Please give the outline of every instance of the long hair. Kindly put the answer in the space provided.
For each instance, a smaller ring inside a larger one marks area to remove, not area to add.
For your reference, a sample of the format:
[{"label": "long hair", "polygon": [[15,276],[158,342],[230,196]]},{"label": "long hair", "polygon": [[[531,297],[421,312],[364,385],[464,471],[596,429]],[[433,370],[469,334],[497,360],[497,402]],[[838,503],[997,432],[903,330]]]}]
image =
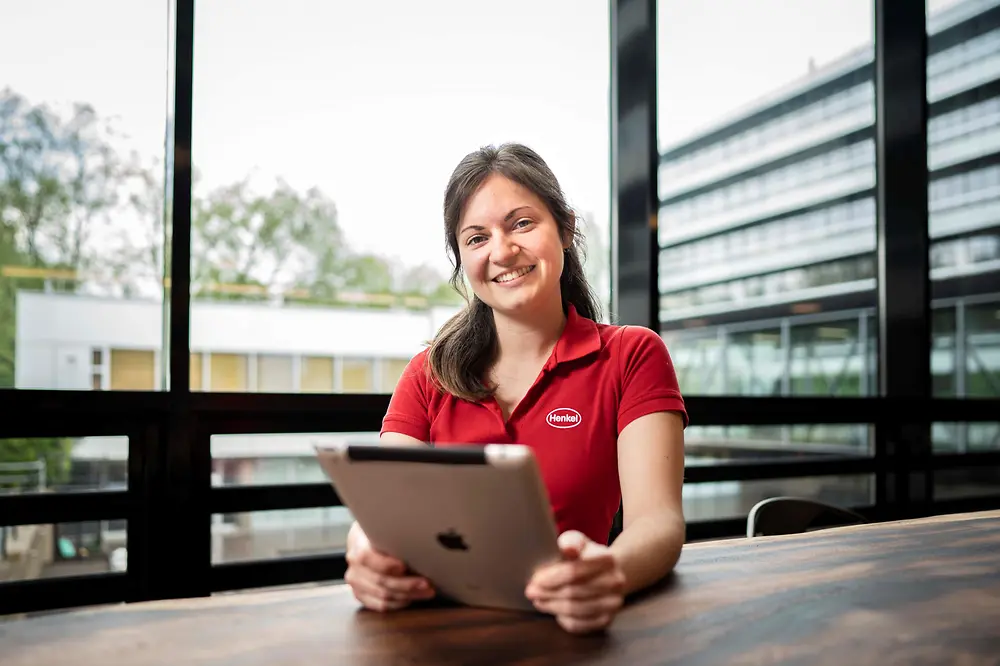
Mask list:
[{"label": "long hair", "polygon": [[563,239],[572,238],[572,242],[564,253],[564,264],[560,279],[560,290],[564,312],[571,303],[581,317],[599,321],[601,314],[598,300],[587,281],[581,257],[585,252],[585,241],[574,213],[568,204],[555,176],[541,157],[527,146],[509,143],[498,146],[486,146],[465,156],[452,173],[444,197],[444,227],[449,254],[454,268],[449,282],[466,299],[466,306],[443,325],[430,345],[427,358],[430,376],[445,392],[470,401],[478,401],[493,394],[495,388],[486,381],[487,372],[496,360],[499,352],[496,329],[491,308],[475,295],[469,297],[462,279],[462,267],[457,232],[461,216],[468,201],[491,174],[499,174],[530,190],[543,201],[555,220]]}]

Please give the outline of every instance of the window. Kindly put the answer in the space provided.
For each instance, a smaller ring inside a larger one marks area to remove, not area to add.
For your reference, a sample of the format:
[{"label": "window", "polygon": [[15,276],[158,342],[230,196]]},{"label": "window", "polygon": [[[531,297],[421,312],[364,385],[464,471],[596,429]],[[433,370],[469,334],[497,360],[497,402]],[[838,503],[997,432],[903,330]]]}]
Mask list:
[{"label": "window", "polygon": [[127,488],[129,439],[121,436],[90,436],[71,438],[34,438],[0,439],[0,496],[6,493],[69,492],[100,490],[122,490]]},{"label": "window", "polygon": [[[606,0],[551,0],[540,13],[529,0],[493,6],[449,0],[395,4],[390,12],[370,3],[253,3],[253,8],[226,0],[200,0],[196,3],[193,99],[193,166],[199,175],[192,194],[192,349],[237,350],[258,354],[256,362],[212,352],[209,391],[391,392],[403,367],[462,302],[446,283],[450,270],[441,227],[441,196],[448,178],[461,157],[485,144],[518,141],[532,146],[549,163],[577,213],[588,244],[586,270],[597,292],[609,301],[608,56],[608,6]],[[483,43],[508,43],[512,35],[534,47],[482,51]],[[415,165],[399,171],[396,162]]]},{"label": "window", "polygon": [[302,358],[301,389],[304,392],[317,393],[332,392],[334,388],[334,359],[330,357],[306,356]]},{"label": "window", "polygon": [[257,391],[262,392],[290,392],[294,391],[293,364],[293,357],[283,355],[264,355],[257,355]]},{"label": "window", "polygon": [[[3,10],[4,39],[0,41],[0,192],[19,192],[24,196],[2,197],[0,216],[0,388],[88,390],[158,390],[148,359],[162,350],[163,204],[164,137],[167,125],[168,3],[101,0],[96,4],[41,1],[7,6]],[[141,359],[121,352],[113,377],[106,376],[108,346],[150,354]]]},{"label": "window", "polygon": [[213,353],[209,355],[211,383],[209,389],[215,391],[243,392],[248,390],[248,357],[244,355],[220,353]]},{"label": "window", "polygon": [[375,391],[374,378],[374,365],[371,360],[363,359],[343,359],[341,369],[341,386],[344,393],[369,393]]},{"label": "window", "polygon": [[[682,391],[689,395],[701,393],[744,395],[872,395],[874,363],[867,327],[875,305],[873,258],[875,248],[874,141],[857,133],[874,122],[874,81],[857,82],[870,71],[874,56],[872,0],[827,0],[811,3],[809,13],[788,0],[757,0],[750,2],[658,0],[658,138],[665,167],[691,153],[710,153],[716,136],[731,130],[768,137],[759,149],[749,142],[736,143],[725,170],[704,170],[694,189],[678,170],[661,180],[660,246],[665,252],[686,245],[701,258],[694,267],[661,280],[661,327],[678,367]],[[724,192],[725,210],[701,208],[701,201],[717,200]],[[822,322],[811,315],[822,311]]]},{"label": "window", "polygon": [[203,390],[203,377],[204,367],[203,354],[196,352],[190,353],[190,390],[197,391]]},{"label": "window", "polygon": [[[992,77],[983,77],[982,59],[1000,53],[1000,30],[978,35],[985,15],[972,13],[949,29],[949,47],[944,49],[933,28],[935,17],[949,11],[933,2],[928,4],[928,20],[932,31],[928,38],[928,94],[929,108],[928,135],[934,134],[936,141],[929,141],[929,233],[932,239],[930,276],[934,292],[945,297],[934,300],[931,358],[935,394],[943,397],[1000,398],[1000,298],[995,287],[1000,279],[1000,240],[993,211],[999,196],[1000,168],[993,163],[997,158],[997,105],[1000,101],[992,90]],[[959,453],[997,448],[996,424],[962,423],[934,425],[934,451]],[[954,469],[955,475],[938,475],[935,492],[951,493],[952,481],[960,480],[966,472]],[[958,92],[959,81],[964,92],[951,100],[946,114],[938,112],[943,91]],[[937,156],[950,155],[945,165]]]},{"label": "window", "polygon": [[406,367],[408,361],[400,359],[383,359],[382,366],[381,390],[384,392],[391,392],[395,387],[398,381]]},{"label": "window", "polygon": [[112,572],[127,571],[127,531],[126,520],[7,526],[0,525],[0,582],[23,581]]},{"label": "window", "polygon": [[156,384],[155,379],[156,373],[154,351],[112,349],[110,353],[110,370],[111,374],[110,387],[113,390],[154,390]]}]

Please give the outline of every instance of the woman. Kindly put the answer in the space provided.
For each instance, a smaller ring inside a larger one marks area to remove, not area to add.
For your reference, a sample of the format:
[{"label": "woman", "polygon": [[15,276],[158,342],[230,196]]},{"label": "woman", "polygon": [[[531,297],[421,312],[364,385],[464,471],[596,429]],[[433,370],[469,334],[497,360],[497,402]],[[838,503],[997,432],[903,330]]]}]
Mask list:
[{"label": "woman", "polygon": [[[676,564],[686,531],[682,512],[683,430],[688,421],[670,358],[661,338],[647,328],[598,325],[599,309],[587,282],[577,250],[583,240],[555,177],[539,155],[519,144],[483,148],[465,157],[453,172],[444,197],[445,232],[455,268],[450,282],[464,294],[463,275],[474,294],[467,307],[445,324],[429,347],[412,359],[400,379],[384,419],[380,440],[393,445],[519,443],[533,447],[556,517],[563,560],[538,570],[524,591],[540,611],[552,614],[566,630],[580,633],[604,629],[611,621],[627,595],[664,577]],[[363,606],[381,611],[397,609],[435,594],[428,580],[408,573],[404,563],[374,550],[356,522],[348,535],[346,580]],[[620,501],[623,507],[623,531],[610,547],[605,544]]]}]

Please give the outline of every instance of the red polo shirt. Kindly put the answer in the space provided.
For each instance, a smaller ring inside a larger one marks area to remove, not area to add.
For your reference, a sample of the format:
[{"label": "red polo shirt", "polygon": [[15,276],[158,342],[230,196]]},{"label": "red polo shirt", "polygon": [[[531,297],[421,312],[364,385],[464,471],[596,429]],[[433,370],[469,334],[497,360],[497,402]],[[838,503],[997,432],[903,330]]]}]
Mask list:
[{"label": "red polo shirt", "polygon": [[382,424],[382,432],[398,432],[435,445],[501,444],[514,443],[532,447],[545,483],[560,534],[569,529],[579,530],[598,543],[605,543],[621,498],[617,461],[617,437],[625,426],[642,415],[662,411],[681,412],[686,427],[688,420],[672,363],[662,338],[647,327],[601,325],[579,315],[570,305],[565,329],[536,381],[505,423],[500,407],[492,397],[478,403],[459,399],[437,389],[426,371],[426,349],[415,356],[407,366],[395,390]]}]

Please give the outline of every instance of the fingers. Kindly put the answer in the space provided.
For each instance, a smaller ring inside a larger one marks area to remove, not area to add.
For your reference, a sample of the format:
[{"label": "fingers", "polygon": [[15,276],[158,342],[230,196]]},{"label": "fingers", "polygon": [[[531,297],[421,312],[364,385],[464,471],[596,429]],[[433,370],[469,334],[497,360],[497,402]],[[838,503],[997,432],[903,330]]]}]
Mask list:
[{"label": "fingers", "polygon": [[365,545],[345,554],[348,565],[357,565],[388,576],[401,576],[406,573],[406,565],[401,560],[377,551],[369,545]]},{"label": "fingers", "polygon": [[563,616],[556,616],[557,623],[565,630],[570,633],[577,634],[583,634],[592,633],[606,629],[612,622],[614,618],[614,614],[608,614],[590,618],[582,618]]},{"label": "fingers", "polygon": [[625,578],[619,569],[613,569],[601,573],[587,580],[555,588],[548,588],[531,583],[526,590],[526,596],[532,600],[549,600],[562,599],[578,601],[583,601],[611,594],[615,595],[624,596],[625,584]]},{"label": "fingers", "polygon": [[612,616],[623,606],[623,598],[621,594],[607,593],[600,596],[582,599],[576,598],[543,598],[534,601],[534,605],[539,611],[557,616],[586,620],[608,616]]},{"label": "fingers", "polygon": [[585,554],[582,558],[568,561],[558,562],[539,569],[532,578],[529,588],[536,588],[540,591],[552,591],[566,586],[581,584],[602,574],[616,569],[616,562],[609,550],[591,555]]},{"label": "fingers", "polygon": [[375,551],[370,546],[360,548],[347,554],[348,569],[345,573],[345,580],[350,586],[356,598],[367,608],[378,611],[399,610],[414,601],[433,598],[437,594],[428,580],[420,576],[406,575],[406,565],[400,560]]},{"label": "fingers", "polygon": [[569,530],[559,535],[557,542],[564,558],[569,559],[576,559],[582,554],[590,540],[581,532],[574,530]]}]

